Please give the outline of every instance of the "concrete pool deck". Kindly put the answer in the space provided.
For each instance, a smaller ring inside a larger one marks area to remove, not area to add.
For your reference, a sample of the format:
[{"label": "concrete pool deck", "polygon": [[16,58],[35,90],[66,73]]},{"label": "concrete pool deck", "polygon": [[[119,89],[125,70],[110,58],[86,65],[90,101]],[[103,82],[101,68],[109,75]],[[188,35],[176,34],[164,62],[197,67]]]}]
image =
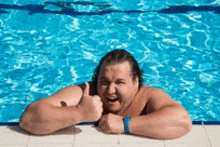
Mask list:
[{"label": "concrete pool deck", "polygon": [[56,132],[46,136],[36,136],[28,133],[24,131],[17,125],[0,125],[0,147],[89,147],[135,147],[219,147],[220,143],[220,125],[207,125],[201,124],[203,125],[193,125],[192,131],[186,135],[180,138],[172,140],[156,140],[138,136],[122,134],[118,135],[112,134],[108,135],[103,133],[99,128],[92,125],[78,125],[67,128]]}]

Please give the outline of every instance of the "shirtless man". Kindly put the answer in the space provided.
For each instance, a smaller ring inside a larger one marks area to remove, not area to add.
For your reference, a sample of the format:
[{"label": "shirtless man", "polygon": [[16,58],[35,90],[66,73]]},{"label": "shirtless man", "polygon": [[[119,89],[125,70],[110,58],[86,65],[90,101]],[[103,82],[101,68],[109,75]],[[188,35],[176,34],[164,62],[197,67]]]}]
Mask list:
[{"label": "shirtless man", "polygon": [[106,55],[101,60],[95,71],[92,82],[86,82],[83,86],[77,85],[67,87],[55,94],[47,98],[40,100],[29,105],[21,117],[19,123],[20,127],[29,132],[39,135],[43,135],[48,134],[84,121],[99,121],[99,127],[106,133],[113,133],[117,134],[128,133],[159,139],[171,139],[178,138],[188,133],[192,127],[192,122],[186,110],[179,104],[170,98],[167,94],[160,90],[152,87],[147,86],[142,84],[142,72],[138,66],[137,62],[131,54],[124,50],[113,50]]}]

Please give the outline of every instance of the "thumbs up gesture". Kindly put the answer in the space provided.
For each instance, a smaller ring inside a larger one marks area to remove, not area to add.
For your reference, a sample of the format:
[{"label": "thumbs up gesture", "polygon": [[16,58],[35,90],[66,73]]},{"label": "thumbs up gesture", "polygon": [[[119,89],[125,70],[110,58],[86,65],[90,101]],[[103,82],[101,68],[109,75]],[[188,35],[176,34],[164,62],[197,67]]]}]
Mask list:
[{"label": "thumbs up gesture", "polygon": [[86,82],[85,84],[85,88],[83,92],[82,97],[77,107],[81,113],[82,121],[96,121],[100,119],[102,115],[103,109],[103,103],[102,105],[101,99],[98,95],[92,96],[89,94],[90,90],[90,86],[89,83]]}]

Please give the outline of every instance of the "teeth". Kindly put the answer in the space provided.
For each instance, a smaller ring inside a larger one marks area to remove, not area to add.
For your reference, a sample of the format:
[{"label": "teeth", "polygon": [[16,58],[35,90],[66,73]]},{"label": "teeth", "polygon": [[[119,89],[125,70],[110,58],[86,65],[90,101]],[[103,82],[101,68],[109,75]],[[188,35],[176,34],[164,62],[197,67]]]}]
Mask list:
[{"label": "teeth", "polygon": [[116,97],[114,98],[108,98],[111,99],[118,99]]},{"label": "teeth", "polygon": [[108,99],[112,100],[117,99],[119,99],[117,97],[111,98],[108,97]]},{"label": "teeth", "polygon": [[120,98],[114,97],[116,98],[109,98],[108,96],[108,100],[111,101],[116,101]]}]

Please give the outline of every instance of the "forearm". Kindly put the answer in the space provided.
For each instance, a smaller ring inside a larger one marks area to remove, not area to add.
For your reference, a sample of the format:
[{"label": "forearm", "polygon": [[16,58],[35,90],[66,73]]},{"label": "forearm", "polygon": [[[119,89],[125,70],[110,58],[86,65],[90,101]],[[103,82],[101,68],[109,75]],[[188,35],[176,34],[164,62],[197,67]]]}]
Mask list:
[{"label": "forearm", "polygon": [[81,122],[81,117],[80,112],[76,109],[78,108],[73,106],[67,107],[57,107],[50,105],[46,103],[41,103],[40,105],[36,104],[31,104],[33,105],[29,106],[20,119],[19,125],[24,129],[29,132],[40,135],[47,134],[73,125]]},{"label": "forearm", "polygon": [[171,139],[180,137],[184,135],[190,131],[192,123],[188,115],[184,109],[180,106],[173,106],[171,107],[165,107],[161,109],[146,115],[137,117],[133,117],[130,122],[130,133],[159,139]]}]

